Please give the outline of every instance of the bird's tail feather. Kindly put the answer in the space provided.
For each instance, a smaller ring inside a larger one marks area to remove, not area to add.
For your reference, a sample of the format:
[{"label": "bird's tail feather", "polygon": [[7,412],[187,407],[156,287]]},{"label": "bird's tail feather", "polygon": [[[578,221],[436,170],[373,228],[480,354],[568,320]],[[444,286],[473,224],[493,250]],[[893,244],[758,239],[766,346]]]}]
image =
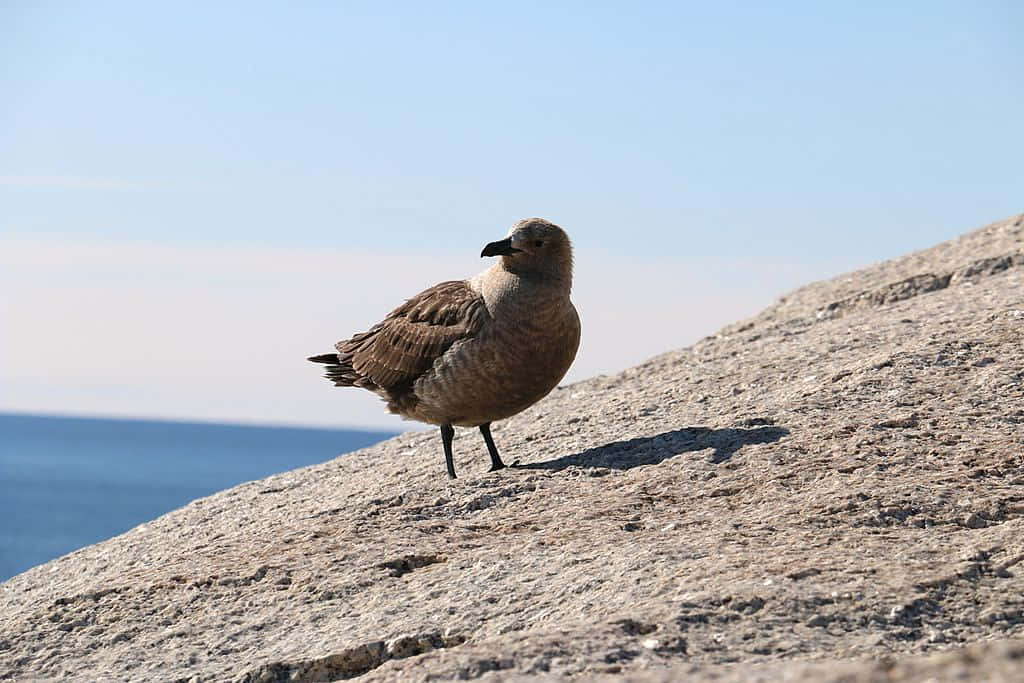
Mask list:
[{"label": "bird's tail feather", "polygon": [[330,353],[308,357],[309,361],[326,365],[325,377],[337,386],[361,386],[361,377],[353,368],[350,363],[342,362],[337,353]]}]

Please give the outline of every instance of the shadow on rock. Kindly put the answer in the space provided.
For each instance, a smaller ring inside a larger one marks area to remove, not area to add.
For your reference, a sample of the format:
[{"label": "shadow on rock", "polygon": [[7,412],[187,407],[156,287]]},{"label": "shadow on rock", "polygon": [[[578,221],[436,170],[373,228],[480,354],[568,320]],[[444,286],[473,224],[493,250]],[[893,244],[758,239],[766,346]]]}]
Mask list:
[{"label": "shadow on rock", "polygon": [[644,465],[657,464],[667,459],[686,452],[715,449],[708,461],[716,464],[729,460],[743,445],[772,443],[789,434],[789,429],[770,425],[751,428],[735,428],[713,429],[701,427],[686,428],[665,432],[659,435],[609,443],[574,454],[547,461],[516,465],[522,469],[544,469],[558,471],[571,466],[586,467],[600,467],[623,470]]}]

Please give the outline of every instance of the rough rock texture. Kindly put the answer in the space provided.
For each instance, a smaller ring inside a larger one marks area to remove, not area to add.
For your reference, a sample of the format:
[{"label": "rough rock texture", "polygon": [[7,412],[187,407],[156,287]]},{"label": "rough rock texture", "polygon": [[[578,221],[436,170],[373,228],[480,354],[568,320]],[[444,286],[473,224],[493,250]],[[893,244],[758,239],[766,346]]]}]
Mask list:
[{"label": "rough rock texture", "polygon": [[[250,483],[200,500],[122,535],[15,576],[0,588],[0,678],[161,681],[416,680],[628,675],[632,680],[789,680],[900,681],[954,678],[1021,680],[1024,657],[1024,217],[1015,217],[922,252],[798,290],[750,321],[624,372],[557,389],[548,399],[494,429],[501,450],[521,467],[486,475],[488,457],[475,431],[461,431],[455,445],[461,479],[448,483],[436,433],[412,433],[324,464]],[[685,316],[687,293],[672,306]]]}]

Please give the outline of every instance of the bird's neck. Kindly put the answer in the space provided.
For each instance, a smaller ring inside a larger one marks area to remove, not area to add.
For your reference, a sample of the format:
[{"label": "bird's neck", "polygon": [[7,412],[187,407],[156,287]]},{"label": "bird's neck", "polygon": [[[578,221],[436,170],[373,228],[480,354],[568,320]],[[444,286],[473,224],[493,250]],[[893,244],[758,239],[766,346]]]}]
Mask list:
[{"label": "bird's neck", "polygon": [[482,294],[489,310],[493,311],[509,306],[534,308],[538,313],[545,309],[570,305],[571,275],[560,277],[549,277],[542,273],[526,272],[514,272],[507,269],[501,261],[477,276],[471,282],[473,287]]},{"label": "bird's neck", "polygon": [[528,263],[524,263],[518,259],[512,260],[502,257],[490,270],[504,272],[526,283],[547,288],[548,293],[552,290],[564,289],[567,295],[571,289],[572,281],[572,268],[571,259],[568,265],[560,263],[546,262],[547,268],[539,269],[531,269]]}]

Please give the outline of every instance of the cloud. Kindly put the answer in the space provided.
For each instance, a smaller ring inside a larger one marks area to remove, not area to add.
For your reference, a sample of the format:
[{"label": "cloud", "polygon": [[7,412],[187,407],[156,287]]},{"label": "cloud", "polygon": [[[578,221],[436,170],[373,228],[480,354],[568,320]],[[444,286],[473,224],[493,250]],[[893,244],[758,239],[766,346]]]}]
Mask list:
[{"label": "cloud", "polygon": [[[0,410],[60,412],[297,423],[399,427],[399,423],[371,393],[331,388],[305,356],[330,350],[334,341],[370,326],[407,297],[438,281],[472,274],[487,264],[471,254],[461,259],[446,253],[294,249],[259,247],[183,247],[140,244],[50,243],[34,240],[0,240],[0,287],[11,294],[0,299],[0,315],[6,326],[0,345]],[[735,319],[755,313],[773,295],[797,283],[802,274],[779,268],[669,262],[622,263],[613,254],[579,253],[574,297],[584,325],[581,352],[566,381],[620,370],[666,350],[682,347]]]}]

